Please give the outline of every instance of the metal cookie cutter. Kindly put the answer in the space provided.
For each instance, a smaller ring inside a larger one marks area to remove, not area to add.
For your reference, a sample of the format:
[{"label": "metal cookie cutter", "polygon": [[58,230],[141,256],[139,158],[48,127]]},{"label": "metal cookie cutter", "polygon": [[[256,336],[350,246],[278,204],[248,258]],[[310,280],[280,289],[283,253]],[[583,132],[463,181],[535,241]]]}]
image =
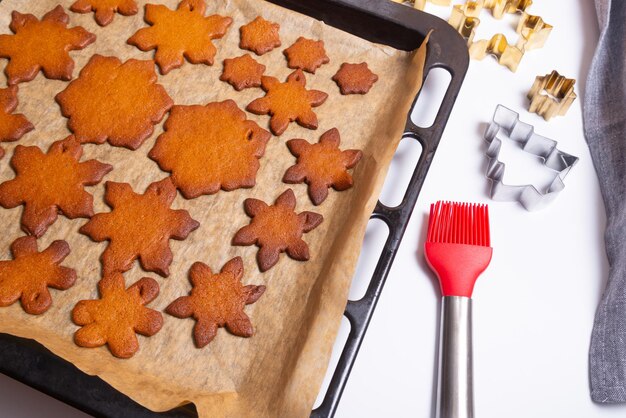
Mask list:
[{"label": "metal cookie cutter", "polygon": [[543,47],[547,39],[553,28],[553,26],[546,23],[541,17],[532,15],[524,11],[516,29],[516,32],[520,35],[518,40],[517,47],[526,51]]},{"label": "metal cookie cutter", "polygon": [[501,19],[505,14],[514,14],[520,12],[524,12],[527,8],[531,6],[533,2],[532,0],[484,0],[484,7],[491,10],[493,15],[497,19]]},{"label": "metal cookie cutter", "polygon": [[[413,0],[413,4],[415,9],[424,10],[426,2],[426,0]],[[439,6],[449,6],[451,1],[452,0],[428,0],[429,2]]]},{"label": "metal cookie cutter", "polygon": [[[557,149],[557,142],[535,133],[533,126],[520,121],[518,113],[498,104],[494,113],[493,120],[485,132],[484,138],[489,144],[486,153],[489,160],[486,176],[491,182],[491,198],[496,201],[517,201],[523,205],[525,209],[531,211],[543,208],[553,201],[556,197],[565,187],[564,180],[570,170],[577,162],[578,158]],[[502,142],[497,136],[500,131],[504,132],[510,139],[518,143],[524,151],[540,157],[546,167],[556,172],[555,178],[545,191],[540,191],[532,185],[508,185],[503,183],[505,164],[498,160]]]},{"label": "metal cookie cutter", "polygon": [[461,5],[454,5],[448,23],[458,31],[468,43],[469,48],[472,44],[476,29],[480,23],[478,17],[483,7],[482,1],[469,1]]},{"label": "metal cookie cutter", "polygon": [[[427,0],[392,0],[393,2],[400,3],[404,3],[408,5],[412,4],[414,8],[420,10],[424,10]],[[428,2],[432,3],[439,6],[449,6],[451,1],[452,0],[428,0]]]},{"label": "metal cookie cutter", "polygon": [[575,80],[561,76],[557,71],[553,71],[549,74],[536,77],[535,81],[527,95],[529,101],[529,111],[538,114],[548,121],[554,116],[560,115],[561,116],[565,115],[567,111],[577,96],[574,91]]},{"label": "metal cookie cutter", "polygon": [[517,69],[519,64],[524,54],[524,50],[510,44],[504,34],[496,34],[489,40],[485,39],[473,42],[469,48],[469,53],[471,58],[477,60],[482,60],[488,55],[493,55],[497,60],[499,64],[507,67],[514,73]]},{"label": "metal cookie cutter", "polygon": [[[460,33],[467,42],[471,59],[482,60],[488,55],[493,55],[500,64],[515,72],[526,51],[542,47],[552,30],[552,26],[544,22],[541,17],[528,14],[525,10],[532,4],[532,0],[467,0],[462,4],[454,5],[448,22]],[[510,44],[505,35],[499,33],[494,35],[489,39],[474,40],[476,29],[480,23],[479,15],[483,9],[490,9],[494,17],[498,19],[502,18],[505,13],[523,13],[515,30],[520,36],[515,44]]]}]

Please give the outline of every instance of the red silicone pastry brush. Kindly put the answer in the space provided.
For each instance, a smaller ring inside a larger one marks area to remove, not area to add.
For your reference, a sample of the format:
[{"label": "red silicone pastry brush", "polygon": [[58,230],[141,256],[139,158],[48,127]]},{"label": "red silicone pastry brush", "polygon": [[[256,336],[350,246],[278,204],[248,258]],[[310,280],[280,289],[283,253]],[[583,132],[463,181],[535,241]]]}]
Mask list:
[{"label": "red silicone pastry brush", "polygon": [[489,265],[492,255],[490,241],[488,207],[485,205],[439,201],[431,206],[425,254],[429,265],[438,276],[442,293],[442,315],[440,328],[437,418],[470,418],[474,416],[473,400],[471,298],[475,282],[479,276]]}]

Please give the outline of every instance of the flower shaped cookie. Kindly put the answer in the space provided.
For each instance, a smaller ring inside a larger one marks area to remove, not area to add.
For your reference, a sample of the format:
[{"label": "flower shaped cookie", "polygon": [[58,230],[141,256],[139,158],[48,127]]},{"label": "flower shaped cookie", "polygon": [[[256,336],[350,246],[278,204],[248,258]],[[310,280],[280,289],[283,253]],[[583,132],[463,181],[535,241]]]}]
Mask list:
[{"label": "flower shaped cookie", "polygon": [[62,6],[58,5],[39,20],[31,14],[22,14],[13,10],[10,28],[15,35],[0,34],[0,57],[10,59],[5,70],[9,85],[32,80],[41,70],[48,79],[71,80],[75,62],[70,58],[69,51],[82,49],[95,41],[96,37],[81,27],[66,28],[70,18],[64,11]]},{"label": "flower shaped cookie", "polygon": [[169,266],[174,258],[168,244],[170,239],[184,240],[192,231],[198,228],[199,223],[191,218],[187,211],[169,209],[176,195],[176,190],[170,179],[166,179],[150,184],[143,195],[134,192],[128,183],[106,182],[105,202],[112,208],[111,212],[96,214],[84,225],[80,228],[80,232],[89,236],[97,242],[108,240],[109,244],[101,258],[103,266],[103,277],[115,272],[123,272],[130,269],[137,258],[143,269],[157,273],[165,277],[169,275]]},{"label": "flower shaped cookie", "polygon": [[166,308],[166,312],[178,318],[184,318],[193,317],[196,321],[193,332],[195,344],[199,348],[203,347],[213,340],[217,333],[218,327],[224,327],[233,334],[242,337],[249,337],[253,335],[253,327],[249,318],[244,311],[244,307],[257,301],[265,290],[265,286],[248,285],[244,286],[241,282],[243,275],[243,263],[241,257],[235,257],[226,263],[219,273],[214,273],[206,264],[199,262],[193,264],[189,273],[189,278],[193,287],[189,296],[179,297]]},{"label": "flower shaped cookie", "polygon": [[302,239],[303,234],[310,231],[322,223],[323,219],[322,215],[306,211],[298,214],[294,211],[296,204],[296,199],[292,190],[288,189],[276,199],[274,206],[257,199],[249,198],[244,201],[245,212],[252,218],[250,224],[240,229],[233,238],[233,244],[246,246],[256,244],[259,248],[257,255],[257,261],[261,271],[266,271],[277,263],[281,252],[286,252],[292,258],[296,260],[305,261],[309,259],[309,247]]},{"label": "flower shaped cookie", "polygon": [[362,157],[362,152],[358,150],[349,150],[343,151],[339,149],[340,139],[339,131],[334,128],[323,134],[317,144],[311,144],[303,139],[293,139],[287,142],[287,146],[293,155],[297,157],[297,163],[286,171],[283,178],[284,182],[292,184],[306,182],[308,186],[308,193],[315,206],[320,204],[328,197],[328,189],[332,187],[339,192],[351,188],[354,181],[348,170],[354,167]]},{"label": "flower shaped cookie", "polygon": [[[9,142],[18,140],[25,134],[34,129],[34,127],[26,118],[23,114],[13,114],[18,105],[17,94],[18,90],[17,86],[11,86],[4,89],[0,89],[0,142]],[[0,147],[0,158],[4,155],[4,150]]]},{"label": "flower shaped cookie", "polygon": [[254,20],[245,25],[240,28],[240,41],[239,48],[252,51],[258,55],[262,55],[281,45],[279,34],[279,24],[265,20],[261,16],[257,16]]},{"label": "flower shaped cookie", "polygon": [[66,89],[57,94],[56,99],[61,107],[62,114],[69,119],[68,126],[80,142],[101,144],[108,140],[111,145],[136,149],[154,132],[154,125],[160,122],[174,103],[162,86],[158,84],[153,61],[143,61],[131,59],[123,63],[117,58],[94,55],[81,71],[79,77],[68,85]]},{"label": "flower shaped cookie", "polygon": [[24,204],[24,209],[21,220],[22,228],[26,233],[39,237],[43,235],[47,229],[57,218],[59,212],[69,218],[88,217],[93,216],[93,196],[85,191],[83,187],[98,184],[113,167],[95,160],[79,162],[82,154],[82,147],[74,137],[71,136],[63,140],[54,142],[45,155],[37,146],[24,147],[18,144],[11,159],[11,164],[17,174],[15,178],[0,184],[0,205],[5,208],[12,208]]},{"label": "flower shaped cookie", "polygon": [[228,191],[243,187],[248,188],[254,186],[259,164],[258,160],[264,153],[266,144],[270,137],[270,133],[262,129],[254,122],[246,119],[246,115],[232,99],[217,103],[210,103],[204,106],[199,105],[187,106],[174,106],[164,126],[165,133],[159,136],[154,147],[149,153],[149,157],[155,160],[163,170],[171,172],[171,180],[186,198],[194,198],[204,194],[213,194],[222,189]]},{"label": "flower shaped cookie", "polygon": [[212,65],[217,51],[211,40],[223,37],[232,22],[232,18],[215,15],[204,17],[205,7],[204,1],[187,2],[183,0],[175,11],[170,9],[163,5],[146,4],[145,9],[145,20],[152,26],[140,29],[129,39],[128,43],[136,46],[143,51],[156,49],[155,60],[160,69],[162,74],[166,74],[173,69],[181,67],[185,59],[194,64],[202,63]]},{"label": "flower shaped cookie", "polygon": [[314,74],[317,68],[331,61],[326,54],[323,41],[319,40],[315,41],[315,40],[299,37],[294,44],[284,50],[284,54],[287,58],[289,68],[296,69],[301,69],[307,72]]},{"label": "flower shaped cookie", "polygon": [[23,308],[27,313],[36,315],[41,314],[48,310],[52,303],[52,297],[47,287],[62,290],[72,287],[76,280],[76,271],[59,265],[70,252],[69,245],[64,241],[59,240],[52,242],[48,248],[41,252],[38,251],[36,238],[28,236],[16,239],[11,246],[11,250],[14,260],[0,260],[0,306],[4,307],[13,304],[19,299]]},{"label": "flower shaped cookie", "polygon": [[318,125],[318,118],[311,108],[322,105],[328,96],[325,92],[314,90],[307,90],[305,76],[301,70],[297,70],[289,75],[286,82],[281,83],[276,78],[268,76],[262,76],[262,88],[266,91],[266,95],[251,102],[245,109],[258,115],[271,114],[270,129],[276,135],[281,135],[287,128],[290,122],[295,121],[301,126],[311,129],[316,129]]},{"label": "flower shaped cookie", "polygon": [[115,12],[125,16],[135,15],[138,11],[138,8],[135,0],[78,0],[70,6],[70,10],[77,13],[89,13],[94,10],[95,14],[95,21],[101,26],[105,26],[112,22],[114,17]]},{"label": "flower shaped cookie", "polygon": [[159,285],[154,279],[147,277],[142,278],[127,289],[125,287],[124,278],[121,273],[116,273],[110,276],[105,276],[98,284],[100,299],[79,301],[72,311],[72,322],[82,327],[74,333],[74,340],[77,345],[89,348],[98,347],[106,344],[113,355],[120,358],[130,358],[139,350],[139,344],[136,333],[146,336],[151,336],[155,334],[161,329],[163,322],[162,314],[145,306],[156,298],[159,292]]}]

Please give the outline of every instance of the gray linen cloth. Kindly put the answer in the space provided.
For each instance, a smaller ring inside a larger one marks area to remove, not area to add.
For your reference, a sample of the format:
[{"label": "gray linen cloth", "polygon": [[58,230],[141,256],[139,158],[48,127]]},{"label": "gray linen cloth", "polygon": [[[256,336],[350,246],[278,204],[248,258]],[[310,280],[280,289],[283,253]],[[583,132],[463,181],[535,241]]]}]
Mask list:
[{"label": "gray linen cloth", "polygon": [[610,268],[608,282],[597,311],[591,339],[590,354],[590,373],[591,395],[593,401],[603,403],[626,402],[626,0],[595,0],[601,34],[589,72],[584,100],[583,114],[585,135],[598,176],[607,214],[607,227],[605,235],[606,249]]}]

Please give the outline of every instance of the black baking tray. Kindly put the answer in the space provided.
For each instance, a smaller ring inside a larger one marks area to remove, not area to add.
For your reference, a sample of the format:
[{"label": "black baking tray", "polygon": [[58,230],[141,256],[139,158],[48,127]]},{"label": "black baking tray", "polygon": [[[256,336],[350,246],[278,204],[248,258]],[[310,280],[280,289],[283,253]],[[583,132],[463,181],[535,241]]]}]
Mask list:
[{"label": "black baking tray", "polygon": [[[389,229],[389,234],[364,297],[357,301],[348,301],[345,314],[351,325],[351,329],[322,404],[311,413],[312,417],[332,417],[335,412],[410,217],[464,78],[469,62],[468,51],[464,40],[444,20],[387,0],[270,0],[271,2],[323,21],[327,24],[371,41],[406,50],[412,50],[420,46],[427,33],[432,29],[425,66],[424,79],[432,68],[443,68],[451,74],[451,80],[433,125],[427,128],[417,127],[408,116],[403,137],[418,141],[422,147],[422,152],[401,204],[395,207],[386,207],[379,200],[371,217],[385,222]],[[190,404],[162,413],[151,412],[114,389],[98,377],[86,375],[70,363],[53,354],[37,342],[0,333],[0,372],[9,376],[94,416],[134,418],[151,417],[197,417],[195,407]]]}]

